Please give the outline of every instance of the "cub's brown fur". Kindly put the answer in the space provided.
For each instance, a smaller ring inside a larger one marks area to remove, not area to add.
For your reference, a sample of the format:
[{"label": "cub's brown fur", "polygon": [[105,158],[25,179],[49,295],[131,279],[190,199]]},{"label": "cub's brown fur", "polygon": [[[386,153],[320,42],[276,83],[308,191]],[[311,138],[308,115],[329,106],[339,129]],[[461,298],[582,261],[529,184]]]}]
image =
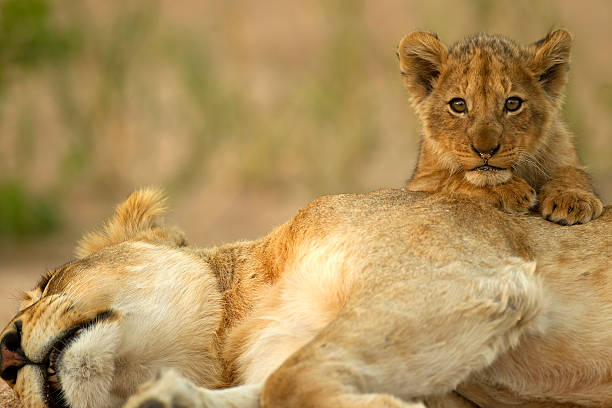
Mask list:
[{"label": "cub's brown fur", "polygon": [[538,202],[541,215],[548,220],[564,225],[584,223],[602,214],[602,204],[594,192],[592,183],[577,155],[571,136],[560,116],[562,91],[567,79],[572,38],[568,31],[561,29],[549,33],[546,37],[526,47],[500,36],[483,34],[470,37],[447,49],[433,33],[414,32],[401,39],[398,51],[401,71],[417,112],[423,123],[423,138],[418,163],[407,188],[413,191],[439,191],[464,194],[481,199],[509,212],[525,212]]}]

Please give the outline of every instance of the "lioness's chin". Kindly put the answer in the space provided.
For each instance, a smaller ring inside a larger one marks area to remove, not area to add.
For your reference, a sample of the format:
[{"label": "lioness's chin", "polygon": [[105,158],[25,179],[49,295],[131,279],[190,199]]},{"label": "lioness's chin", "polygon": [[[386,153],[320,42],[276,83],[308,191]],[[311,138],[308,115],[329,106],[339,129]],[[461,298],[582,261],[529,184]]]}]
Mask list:
[{"label": "lioness's chin", "polygon": [[511,179],[512,175],[511,171],[508,169],[491,170],[487,170],[475,169],[476,170],[465,171],[465,176],[466,180],[477,187],[492,186],[505,183]]}]

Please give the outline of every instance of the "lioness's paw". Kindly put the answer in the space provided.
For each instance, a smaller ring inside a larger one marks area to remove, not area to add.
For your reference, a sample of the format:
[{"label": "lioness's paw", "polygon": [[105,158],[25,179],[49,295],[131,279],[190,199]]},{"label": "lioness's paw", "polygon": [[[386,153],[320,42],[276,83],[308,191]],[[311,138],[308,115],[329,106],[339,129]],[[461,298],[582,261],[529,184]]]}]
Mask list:
[{"label": "lioness's paw", "polygon": [[593,194],[582,190],[573,189],[564,191],[558,190],[551,192],[542,192],[540,195],[540,212],[543,217],[548,220],[563,225],[583,224],[600,216],[603,210],[603,205],[600,199]]},{"label": "lioness's paw", "polygon": [[123,408],[203,408],[207,406],[200,400],[198,391],[196,386],[175,371],[169,370],[164,373],[159,375],[154,379],[140,386],[136,394],[129,398]]},{"label": "lioness's paw", "polygon": [[217,390],[211,390],[197,386],[179,374],[175,371],[169,370],[141,386],[133,396],[128,399],[123,408],[258,408],[262,384],[251,384]]},{"label": "lioness's paw", "polygon": [[525,213],[536,204],[537,198],[535,190],[526,182],[522,179],[514,176],[511,180],[503,184],[490,187],[492,195],[492,200],[494,205],[503,210],[510,213],[517,213],[521,214]]}]

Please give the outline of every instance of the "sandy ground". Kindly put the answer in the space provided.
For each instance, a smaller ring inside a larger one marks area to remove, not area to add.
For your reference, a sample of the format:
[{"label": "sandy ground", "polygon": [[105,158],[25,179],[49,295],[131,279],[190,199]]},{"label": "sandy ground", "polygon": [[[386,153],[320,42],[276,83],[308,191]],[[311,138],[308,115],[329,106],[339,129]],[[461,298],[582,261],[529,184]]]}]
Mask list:
[{"label": "sandy ground", "polygon": [[0,269],[0,320],[1,324],[7,323],[17,310],[20,297],[22,292],[34,286],[43,271],[40,267],[41,263],[33,261],[27,264],[15,265],[14,267],[3,265]]},{"label": "sandy ground", "polygon": [[69,260],[72,252],[72,247],[67,244],[71,241],[75,243],[76,239],[70,239],[76,232],[46,237],[39,241],[9,245],[0,245],[0,331],[7,324],[17,311],[23,292],[34,287],[38,280],[46,271],[62,264]]},{"label": "sandy ground", "polygon": [[19,402],[12,391],[4,381],[0,380],[0,408],[16,408],[22,406]]}]

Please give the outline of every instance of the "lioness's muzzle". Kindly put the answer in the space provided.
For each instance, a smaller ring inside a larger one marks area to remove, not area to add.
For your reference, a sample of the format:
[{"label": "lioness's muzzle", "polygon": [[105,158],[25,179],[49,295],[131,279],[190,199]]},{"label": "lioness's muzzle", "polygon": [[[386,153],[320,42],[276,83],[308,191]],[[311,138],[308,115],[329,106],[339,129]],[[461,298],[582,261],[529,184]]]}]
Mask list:
[{"label": "lioness's muzzle", "polygon": [[26,356],[21,346],[21,321],[17,321],[14,325],[13,329],[5,334],[0,341],[0,377],[13,386],[16,381],[18,371],[27,364],[33,364]]}]

